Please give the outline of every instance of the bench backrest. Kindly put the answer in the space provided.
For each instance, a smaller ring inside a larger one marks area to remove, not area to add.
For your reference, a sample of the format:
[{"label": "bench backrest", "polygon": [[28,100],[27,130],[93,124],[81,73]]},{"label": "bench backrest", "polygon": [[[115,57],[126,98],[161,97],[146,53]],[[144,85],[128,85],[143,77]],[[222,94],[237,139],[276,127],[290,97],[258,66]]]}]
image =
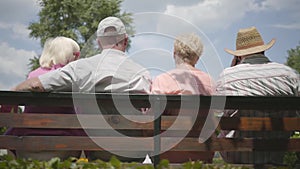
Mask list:
[{"label": "bench backrest", "polygon": [[[148,135],[134,135],[144,140],[135,142],[130,138],[117,135],[94,135],[89,137],[73,136],[24,136],[20,137],[12,136],[0,136],[0,148],[11,149],[67,150],[103,150],[103,147],[96,144],[99,140],[102,145],[110,145],[107,149],[118,151],[147,151],[151,154],[157,154],[168,147],[176,137],[182,137],[180,133],[195,132],[192,136],[181,138],[180,144],[175,143],[170,151],[250,151],[256,150],[279,151],[300,151],[300,139],[288,139],[241,138],[237,139],[219,138],[212,138],[203,143],[199,143],[199,134],[202,128],[193,128],[195,119],[190,116],[160,115],[166,109],[184,109],[187,111],[193,106],[188,104],[195,100],[199,100],[199,112],[203,112],[196,119],[197,124],[203,125],[207,119],[207,114],[205,110],[211,109],[215,110],[232,109],[246,110],[285,111],[294,112],[295,116],[287,117],[260,117],[256,116],[248,117],[223,117],[211,116],[216,118],[219,123],[216,124],[218,129],[228,130],[251,131],[293,131],[300,130],[300,119],[295,111],[300,109],[300,97],[252,97],[230,96],[226,97],[222,96],[199,96],[195,95],[187,96],[140,95],[114,94],[48,93],[14,92],[0,91],[0,105],[34,105],[57,106],[72,106],[75,102],[88,104],[96,101],[103,109],[114,107],[117,100],[118,106],[122,105],[126,108],[128,101],[137,109],[151,107],[153,115],[133,114],[130,112],[121,112],[113,114],[104,114],[99,119],[99,114],[83,111],[79,114],[45,114],[41,112],[37,114],[0,113],[0,126],[24,128],[52,128],[85,129],[91,131],[108,131],[109,134],[115,131],[125,131],[129,133],[139,131],[152,134]],[[170,130],[171,135],[158,135],[163,131]],[[216,100],[221,104],[213,104],[211,100]],[[178,119],[181,123],[173,123]],[[160,157],[156,156],[156,162]],[[122,110],[120,106],[117,110]],[[146,137],[155,135],[155,137]],[[146,123],[139,123],[143,121]]]}]

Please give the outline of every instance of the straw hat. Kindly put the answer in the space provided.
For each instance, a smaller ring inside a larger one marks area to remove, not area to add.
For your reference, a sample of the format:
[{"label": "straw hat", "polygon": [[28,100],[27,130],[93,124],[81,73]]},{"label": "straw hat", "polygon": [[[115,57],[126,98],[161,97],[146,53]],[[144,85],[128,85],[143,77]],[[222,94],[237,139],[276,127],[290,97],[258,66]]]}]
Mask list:
[{"label": "straw hat", "polygon": [[236,50],[234,51],[229,49],[225,49],[225,51],[235,56],[242,56],[260,52],[264,51],[270,48],[274,45],[275,41],[275,39],[272,39],[268,44],[264,44],[264,42],[260,34],[255,27],[249,27],[251,28],[241,29],[240,29],[237,35],[236,44]]}]

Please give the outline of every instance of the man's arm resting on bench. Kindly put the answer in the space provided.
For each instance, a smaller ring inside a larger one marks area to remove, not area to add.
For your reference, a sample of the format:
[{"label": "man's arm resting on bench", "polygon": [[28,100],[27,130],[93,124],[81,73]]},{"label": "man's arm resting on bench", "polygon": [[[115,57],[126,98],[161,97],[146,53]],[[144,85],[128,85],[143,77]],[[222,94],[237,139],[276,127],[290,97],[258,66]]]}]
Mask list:
[{"label": "man's arm resting on bench", "polygon": [[38,77],[33,77],[35,78],[31,78],[26,80],[10,90],[14,91],[31,91],[40,92],[44,92],[45,90],[41,82]]}]

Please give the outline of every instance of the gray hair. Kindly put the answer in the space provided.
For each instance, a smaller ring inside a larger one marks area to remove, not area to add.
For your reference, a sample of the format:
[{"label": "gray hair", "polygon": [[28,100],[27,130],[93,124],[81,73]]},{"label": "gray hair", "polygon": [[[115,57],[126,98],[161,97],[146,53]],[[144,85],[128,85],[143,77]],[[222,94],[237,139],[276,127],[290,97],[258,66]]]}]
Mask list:
[{"label": "gray hair", "polygon": [[191,65],[195,65],[197,62],[203,51],[203,45],[201,41],[200,37],[193,33],[189,33],[191,34],[184,34],[177,37],[174,44],[174,48],[175,60],[176,64],[179,64],[183,62]]}]

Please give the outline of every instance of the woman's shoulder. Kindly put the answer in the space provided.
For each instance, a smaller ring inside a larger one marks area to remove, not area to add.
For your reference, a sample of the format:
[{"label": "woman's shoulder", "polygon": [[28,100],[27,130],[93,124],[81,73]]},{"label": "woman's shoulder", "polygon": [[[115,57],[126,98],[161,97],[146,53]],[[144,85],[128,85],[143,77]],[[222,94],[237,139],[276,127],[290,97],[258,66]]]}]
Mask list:
[{"label": "woman's shoulder", "polygon": [[32,71],[28,74],[28,80],[29,78],[38,77],[40,75],[41,75],[50,71],[51,69],[39,67],[39,68],[36,69]]}]

